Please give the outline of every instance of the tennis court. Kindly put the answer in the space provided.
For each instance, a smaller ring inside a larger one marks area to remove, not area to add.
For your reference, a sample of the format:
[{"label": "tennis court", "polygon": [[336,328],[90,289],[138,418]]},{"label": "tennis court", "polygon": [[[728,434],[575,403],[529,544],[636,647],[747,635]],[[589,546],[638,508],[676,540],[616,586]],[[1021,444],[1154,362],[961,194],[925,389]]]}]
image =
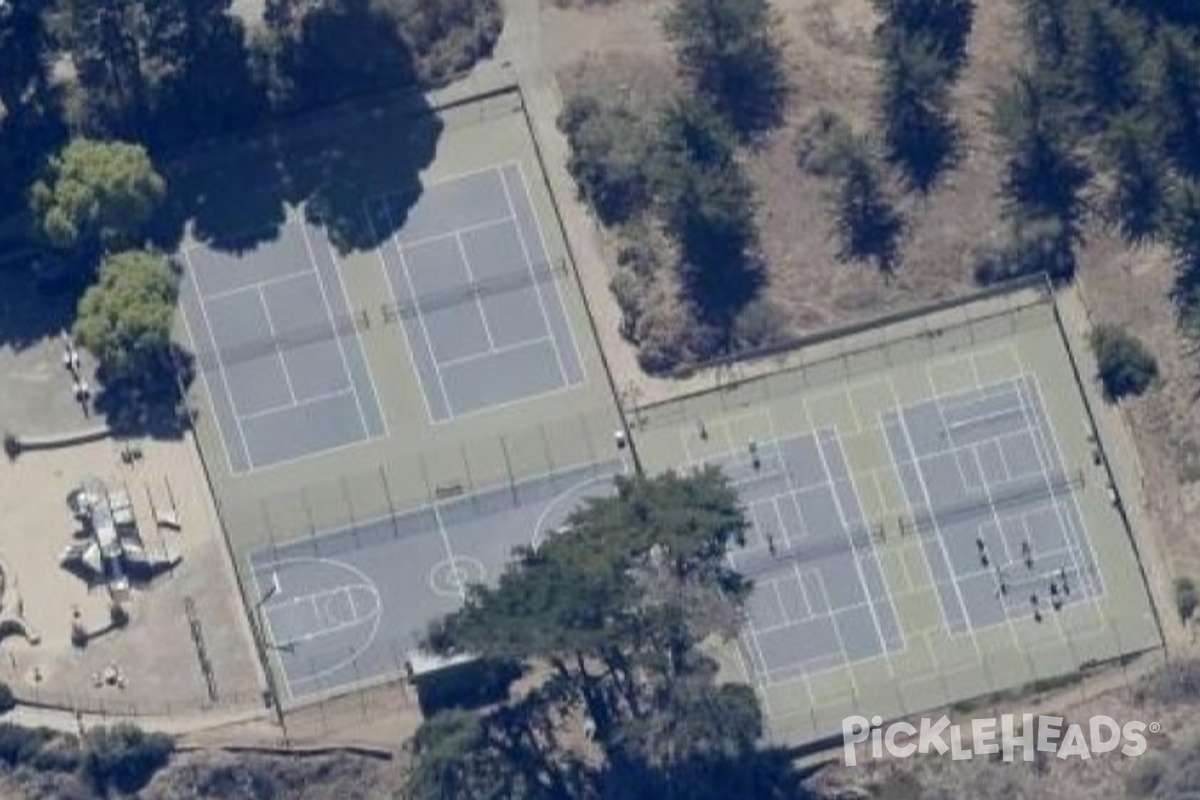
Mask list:
[{"label": "tennis court", "polygon": [[726,678],[756,687],[773,739],[793,745],[834,733],[848,714],[895,718],[1013,690],[1161,645],[1159,629],[1124,521],[1048,293],[1040,288],[980,299],[977,305],[911,317],[809,347],[792,364],[749,377],[718,375],[719,385],[673,400],[631,409],[633,433],[644,466],[651,472],[684,465],[717,464],[729,475],[746,507],[750,526],[745,546],[730,549],[730,564],[754,583],[738,638],[714,651]]},{"label": "tennis court", "polygon": [[[398,230],[378,251],[425,400],[427,414],[432,422],[444,422],[473,413],[558,392],[584,382],[583,363],[559,291],[560,279],[566,274],[562,264],[552,264],[521,165],[511,162],[429,184]],[[396,230],[400,215],[395,198],[382,197],[367,204],[367,213],[379,230]]]},{"label": "tennis court", "polygon": [[207,389],[231,472],[240,474],[313,456],[385,435],[385,424],[335,258],[323,231],[293,214],[281,230],[278,238],[247,253],[230,253],[194,246],[181,252],[183,271],[181,306],[200,377]]},{"label": "tennis court", "polygon": [[293,701],[346,690],[403,675],[405,659],[432,622],[462,605],[468,585],[496,580],[515,547],[535,544],[559,527],[583,499],[609,493],[614,476],[627,470],[621,461],[567,467],[556,472],[436,502],[410,512],[364,521],[260,549],[250,554],[249,561],[264,636],[286,690],[286,699]]},{"label": "tennis court", "polygon": [[1036,621],[1069,605],[1102,595],[1103,586],[1084,530],[1076,492],[1085,480],[1081,471],[1068,473],[1044,411],[1037,377],[1027,374],[978,389],[918,403],[884,415],[883,425],[932,574],[948,629],[957,632],[1004,622],[1012,615],[1032,616]]}]

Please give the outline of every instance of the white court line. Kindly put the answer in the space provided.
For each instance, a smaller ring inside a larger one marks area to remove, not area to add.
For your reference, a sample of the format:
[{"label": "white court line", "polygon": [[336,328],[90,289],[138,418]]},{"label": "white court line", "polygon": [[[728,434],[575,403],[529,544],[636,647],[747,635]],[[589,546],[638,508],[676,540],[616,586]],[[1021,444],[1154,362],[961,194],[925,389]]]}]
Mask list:
[{"label": "white court line", "polygon": [[[249,422],[260,418],[274,415],[280,413],[295,410],[351,394],[352,390],[348,386],[336,391],[324,393],[289,404],[285,404],[246,414],[241,416],[241,422]],[[320,451],[323,453],[328,451]]]},{"label": "white court line", "polygon": [[497,226],[511,222],[516,223],[516,218],[514,214],[507,216],[465,226],[446,232],[422,237],[415,239],[400,239],[404,247],[415,248],[441,241],[453,237],[461,237],[462,234]]},{"label": "white court line", "polygon": [[[781,499],[777,496],[771,498],[771,504],[778,522],[779,529],[788,548],[791,549],[791,539],[779,505]],[[794,496],[789,498],[794,504]]]},{"label": "white court line", "polygon": [[[830,622],[839,643],[846,672],[850,679],[855,706],[861,696],[853,670],[852,666],[855,662],[851,660],[837,621],[834,617],[834,608],[829,599],[829,595],[823,576],[820,571],[814,571],[826,605],[830,610]],[[881,653],[886,654],[887,650],[885,642],[880,638]],[[844,609],[838,609],[839,613]]]},{"label": "white court line", "polygon": [[[235,398],[232,392],[224,362],[220,354],[220,348],[217,342],[205,305],[205,301],[197,294],[197,302],[209,339],[213,346],[213,353],[225,391],[235,423],[246,460],[247,467],[252,469],[254,465],[241,423]],[[185,253],[184,257],[188,264],[189,273],[194,277],[196,272],[189,258]],[[232,467],[230,462],[231,472],[236,472]]]},{"label": "white court line", "polygon": [[[303,217],[297,217],[302,236],[312,264],[328,322],[338,350],[344,375],[350,388],[354,395],[362,432],[364,440],[370,439],[371,435],[366,422],[364,409],[354,381],[354,376],[350,368],[348,359],[339,333],[337,329],[337,322],[321,277],[316,255],[307,232],[307,225]],[[332,264],[333,269],[338,272],[336,258]],[[353,316],[348,304],[347,311],[351,316],[353,325]]]},{"label": "white court line", "polygon": [[[850,546],[850,552],[861,587],[870,607],[870,614],[881,647],[886,651],[886,640],[883,636],[876,612],[872,604],[873,594],[865,577],[858,548],[854,540],[841,500],[833,483],[834,479],[828,463],[820,437],[820,430],[813,435],[815,445],[827,480],[830,484],[830,492],[841,523],[842,537]],[[835,428],[824,428],[832,431],[834,440],[839,442],[839,450],[845,460]],[[850,482],[851,491],[857,493],[857,488]],[[849,476],[849,463],[845,464]],[[862,509],[858,509],[861,518]]]},{"label": "white court line", "polygon": [[[367,376],[370,387],[375,409],[383,428],[383,437],[390,437],[390,430],[386,415],[383,409],[371,366],[368,360],[358,326],[353,325],[354,335],[359,359]],[[333,248],[332,244],[326,241],[326,246],[329,252],[334,274],[337,280],[343,303],[348,313],[352,313],[350,297],[343,280],[340,264],[340,260]],[[368,215],[368,224],[372,229],[372,239],[376,237]],[[366,413],[360,401],[360,412]],[[390,281],[386,281],[389,285],[389,293],[391,289]],[[318,269],[318,281],[320,282],[320,273]],[[367,438],[373,438],[368,431]]]},{"label": "white court line", "polygon": [[[471,292],[488,342],[490,352],[494,353],[496,349],[496,344],[488,322],[485,310],[482,303],[482,299],[479,292]],[[473,271],[459,231],[455,231],[453,235],[467,274],[468,285],[476,285],[477,282]]]},{"label": "white court line", "polygon": [[[361,570],[346,562],[335,559],[304,557],[280,559],[258,565],[250,564],[252,578],[258,591],[258,571],[266,569],[275,569],[285,565],[301,563],[318,563],[336,566],[352,573],[359,578],[359,584],[345,584],[336,588],[360,587],[369,591],[374,598],[377,611],[361,619],[369,619],[371,626],[362,646],[356,650],[351,648],[350,655],[319,671],[297,677],[291,675],[272,632],[270,639],[271,647],[290,701],[297,699],[293,687],[321,680],[326,676],[345,668],[373,646],[377,637],[380,624],[385,612],[381,598],[374,582]],[[348,682],[331,688],[333,692],[355,684]],[[266,614],[258,614],[263,621],[269,620]],[[359,624],[360,619],[353,624]]]},{"label": "white court line", "polygon": [[197,295],[204,301],[217,301],[256,290],[261,291],[268,287],[293,281],[312,275],[315,271],[311,269],[304,271],[298,271],[279,276],[274,276],[233,288],[224,290],[205,296]]},{"label": "white court line", "polygon": [[[554,290],[564,317],[564,322],[581,374],[581,380],[586,380],[587,368],[582,355],[572,322],[568,313],[567,305],[563,297],[559,283],[554,281]],[[533,202],[530,188],[521,163],[515,162],[517,169],[542,250],[548,261],[551,256],[539,214]],[[547,192],[553,193],[547,186]],[[554,198],[550,196],[551,204]],[[512,210],[515,216],[515,206]],[[565,232],[560,232],[564,237]]]},{"label": "white court line", "polygon": [[808,612],[806,620],[810,620],[815,616],[816,608],[809,597],[798,562],[793,561],[793,570]]},{"label": "white court line", "polygon": [[[1070,549],[1072,545],[1071,526],[1068,521],[1068,514],[1054,491],[1049,475],[1051,453],[1038,424],[1037,416],[1026,402],[1023,394],[1019,394],[1022,418],[1033,439],[1041,475],[1049,493],[1049,497],[1066,546]],[[1082,577],[1079,560],[1072,551],[1071,562],[1077,573]],[[1058,452],[1058,467],[1062,470],[1064,475],[1068,474],[1066,462]],[[1023,372],[1022,377],[1026,377],[1028,373],[1024,373],[1024,367],[1019,351],[1015,355]],[[1042,412],[1045,416],[1048,412],[1043,405]],[[1075,500],[1075,492],[1072,492],[1072,499]],[[1078,505],[1076,500],[1076,509],[1078,514]],[[1090,537],[1087,541],[1090,547]]]},{"label": "white court line", "polygon": [[450,368],[477,361],[491,358],[498,355],[503,355],[511,352],[529,348],[549,342],[552,337],[545,336],[498,347],[493,347],[489,350],[455,358],[439,363],[440,368]]},{"label": "white court line", "polygon": [[[945,426],[948,435],[952,438],[955,430],[962,428],[980,425],[999,419],[1010,416],[1016,416],[1020,414],[1020,408],[1006,408],[1002,410],[950,423]],[[937,400],[940,408],[941,400]],[[1017,397],[1019,402],[1019,393]]]},{"label": "white court line", "polygon": [[[547,308],[538,281],[530,251],[523,232],[518,223],[517,228],[518,236],[526,263],[526,267],[533,281],[534,290],[537,296],[547,334],[554,340],[554,350],[557,362],[564,385],[571,385],[565,369],[565,364],[552,326],[550,322]],[[506,178],[501,170],[500,178],[510,210],[515,217],[516,211]],[[534,216],[536,222],[536,212],[530,199],[530,211]],[[570,331],[570,322],[568,318],[567,324]],[[549,257],[548,252],[544,250],[544,254]]]},{"label": "white court line", "polygon": [[467,596],[466,589],[456,567],[456,561],[447,531],[442,519],[439,505],[435,500],[430,506],[433,515],[449,561],[450,569],[464,604]]},{"label": "white court line", "polygon": [[[901,407],[897,404],[896,417],[908,448],[917,462],[913,467],[924,498],[946,569],[950,572],[951,583],[966,627],[978,656],[982,659],[982,654],[974,631],[970,624],[961,590],[954,578],[953,564],[949,557],[933,508],[932,499],[920,466],[914,443]],[[922,546],[922,552],[926,557],[931,579],[936,585],[936,574],[928,560],[928,555]],[[943,609],[943,622],[947,633],[954,635],[946,618]],[[894,397],[899,400],[893,383],[890,387]],[[926,379],[933,384],[926,366]]]},{"label": "white court line", "polygon": [[[1014,562],[1013,555],[1009,547],[1008,539],[1003,526],[1003,522],[1000,518],[991,495],[989,482],[984,478],[981,483],[987,501],[993,512],[993,516],[998,527],[998,535],[1004,547],[1006,562],[1010,564]],[[976,461],[977,467],[980,471],[981,476],[983,476],[982,463],[976,450],[972,450],[972,455]]]},{"label": "white court line", "polygon": [[[205,370],[201,368],[197,371],[204,389],[207,404],[212,416],[216,421],[225,457],[225,462],[231,475],[241,474],[233,467],[228,435],[216,409],[214,387],[210,382]],[[193,330],[186,311],[186,307],[181,298],[180,303],[180,312],[188,338],[195,350],[199,350],[200,344]],[[238,423],[236,409],[230,408],[235,421],[235,427]],[[227,399],[232,407],[232,398],[227,395]],[[242,435],[239,426],[238,434]],[[201,302],[197,297],[197,305]]]},{"label": "white court line", "polygon": [[792,620],[783,599],[782,594],[779,588],[779,580],[775,580],[770,583],[775,595],[777,605],[784,619],[793,624],[804,621],[802,620]]},{"label": "white court line", "polygon": [[[375,250],[380,263],[381,272],[393,308],[399,309],[400,305],[395,293],[395,289],[384,253],[385,247],[389,246],[399,252],[400,248],[394,233],[389,233],[385,239],[380,239],[374,223],[368,201],[363,201],[362,208],[372,239],[380,241]],[[424,385],[424,381],[419,370],[415,359],[414,344],[402,320],[397,327],[401,329],[401,334],[397,338],[403,341],[403,349],[408,353],[413,372],[419,383],[418,390],[426,411],[426,419],[433,421],[434,417]],[[377,391],[376,400],[381,417],[386,417]],[[381,207],[387,212],[389,224],[392,225],[390,212],[387,208],[385,198]],[[365,362],[366,358],[365,351],[359,348]]]},{"label": "white court line", "polygon": [[[1079,548],[1081,557],[1084,545],[1090,554],[1093,567],[1090,573],[1098,584],[1098,594],[1105,594],[1103,571],[1086,527],[1085,519],[1079,504],[1078,493],[1071,492],[1071,501],[1075,511],[1075,517],[1084,530],[1076,530],[1073,523],[1068,528],[1075,531],[1077,538],[1082,540],[1075,543]],[[1053,445],[1055,455],[1062,470],[1067,471],[1067,463],[1062,453],[1053,420],[1042,396],[1040,381],[1036,374],[1025,372],[1025,379],[1031,383],[1044,417],[1050,440]],[[1020,353],[1016,355],[1020,360]]]},{"label": "white court line", "polygon": [[277,332],[273,323],[263,290],[259,288],[256,293],[265,318],[270,336],[278,359],[287,389],[292,401],[292,406],[296,405],[297,399],[291,378],[279,344]]},{"label": "white court line", "polygon": [[[432,346],[432,339],[425,321],[423,312],[420,306],[420,298],[416,290],[403,250],[403,246],[397,243],[396,250],[399,257],[402,271],[411,296],[416,318],[421,329],[425,345],[438,382],[443,401],[449,418],[455,416],[438,362]],[[390,207],[387,211],[391,224]],[[418,371],[419,379],[425,384]],[[401,321],[401,328],[405,327]]]}]

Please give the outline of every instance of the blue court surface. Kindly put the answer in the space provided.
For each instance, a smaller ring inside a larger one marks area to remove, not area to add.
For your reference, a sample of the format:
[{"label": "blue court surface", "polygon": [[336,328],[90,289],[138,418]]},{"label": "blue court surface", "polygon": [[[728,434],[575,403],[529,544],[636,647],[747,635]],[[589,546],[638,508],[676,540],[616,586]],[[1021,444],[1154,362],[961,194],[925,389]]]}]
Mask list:
[{"label": "blue court surface", "polygon": [[[437,422],[569,389],[585,380],[583,365],[559,289],[567,274],[564,263],[552,263],[522,169],[511,163],[428,185],[403,222],[398,233],[379,247],[380,258],[420,383],[430,421]],[[386,196],[367,203],[367,213],[377,230],[395,230],[401,214],[399,202]]]},{"label": "blue court surface", "polygon": [[947,627],[952,632],[983,628],[1019,616],[1039,614],[1099,596],[1103,590],[1094,555],[1087,540],[1077,499],[1083,474],[1067,471],[1046,415],[1036,378],[1024,375],[977,389],[920,402],[883,415],[884,430],[934,581]]},{"label": "blue court surface", "polygon": [[468,584],[495,581],[517,545],[533,545],[558,528],[582,500],[611,492],[613,477],[627,468],[619,461],[562,469],[554,473],[442,501],[398,516],[366,521],[258,550],[249,556],[255,602],[264,636],[282,678],[285,702],[337,692],[402,675],[405,660],[432,622],[461,606]]},{"label": "blue court surface", "polygon": [[739,640],[739,650],[749,680],[759,684],[780,681],[903,648],[904,644],[895,609],[874,550],[875,532],[866,524],[837,435],[832,428],[757,445],[756,454],[736,453],[709,460],[729,474],[746,506],[751,525],[745,546],[731,549],[730,560],[735,569],[755,582],[748,604],[748,617]]},{"label": "blue court surface", "polygon": [[181,307],[196,358],[199,376],[206,386],[232,472],[243,473],[307,457],[385,435],[385,426],[370,371],[357,334],[358,320],[351,312],[334,254],[322,230],[292,216],[276,240],[260,245],[250,253],[231,254],[196,246],[182,252]]}]

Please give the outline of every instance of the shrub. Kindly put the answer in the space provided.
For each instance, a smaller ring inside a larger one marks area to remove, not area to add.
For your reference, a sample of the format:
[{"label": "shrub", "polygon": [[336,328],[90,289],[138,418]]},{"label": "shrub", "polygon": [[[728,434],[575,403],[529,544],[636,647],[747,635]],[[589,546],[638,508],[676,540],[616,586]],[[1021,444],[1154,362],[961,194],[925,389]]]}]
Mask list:
[{"label": "shrub", "polygon": [[147,733],[133,725],[119,724],[108,728],[100,727],[89,729],[84,738],[82,768],[85,776],[98,793],[104,792],[109,786],[127,793],[136,792],[146,785],[157,770],[166,765],[175,746],[171,737],[158,733]]},{"label": "shrub", "polygon": [[0,682],[0,714],[4,714],[13,709],[17,705],[16,697],[7,683]]},{"label": "shrub", "polygon": [[498,0],[378,0],[381,6],[395,14],[402,34],[416,58],[418,75],[423,85],[442,84],[467,71],[479,60],[490,55],[502,29],[503,17]]},{"label": "shrub", "polygon": [[31,762],[53,736],[52,732],[45,728],[28,728],[6,723],[0,723],[0,762],[12,767],[18,766]]},{"label": "shrub", "polygon": [[594,96],[584,94],[568,97],[558,120],[559,127],[567,136],[570,146],[570,154],[567,166],[581,193],[590,203],[603,223],[610,225],[627,221],[640,214],[650,203],[650,184],[647,168],[650,157],[650,137],[644,124],[627,109],[603,102]]},{"label": "shrub", "polygon": [[1182,622],[1186,622],[1192,618],[1200,601],[1194,581],[1186,576],[1175,579],[1174,586],[1174,593],[1176,608]]},{"label": "shrub", "polygon": [[1127,395],[1140,395],[1156,382],[1159,374],[1156,360],[1141,341],[1121,328],[1108,325],[1100,325],[1091,334],[1091,345],[1097,358],[1100,380],[1109,399],[1115,400]]}]

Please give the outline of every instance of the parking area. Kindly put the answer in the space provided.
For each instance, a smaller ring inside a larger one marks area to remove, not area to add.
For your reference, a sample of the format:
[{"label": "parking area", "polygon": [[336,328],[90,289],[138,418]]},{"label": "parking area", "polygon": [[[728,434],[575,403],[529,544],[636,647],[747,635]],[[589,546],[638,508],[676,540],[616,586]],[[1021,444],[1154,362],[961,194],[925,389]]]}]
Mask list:
[{"label": "parking area", "polygon": [[431,421],[444,422],[479,411],[543,396],[580,384],[585,378],[582,359],[563,305],[559,284],[566,275],[565,264],[551,261],[521,165],[512,162],[429,184],[401,224],[394,199],[383,196],[367,203],[367,214],[378,230],[399,230],[379,248],[380,257]]},{"label": "parking area", "polygon": [[322,231],[295,215],[283,227],[278,238],[247,253],[227,253],[198,246],[182,251],[181,307],[201,380],[205,383],[232,473],[244,473],[301,459],[385,435],[385,424],[358,334],[358,317],[351,311],[334,255]]}]

